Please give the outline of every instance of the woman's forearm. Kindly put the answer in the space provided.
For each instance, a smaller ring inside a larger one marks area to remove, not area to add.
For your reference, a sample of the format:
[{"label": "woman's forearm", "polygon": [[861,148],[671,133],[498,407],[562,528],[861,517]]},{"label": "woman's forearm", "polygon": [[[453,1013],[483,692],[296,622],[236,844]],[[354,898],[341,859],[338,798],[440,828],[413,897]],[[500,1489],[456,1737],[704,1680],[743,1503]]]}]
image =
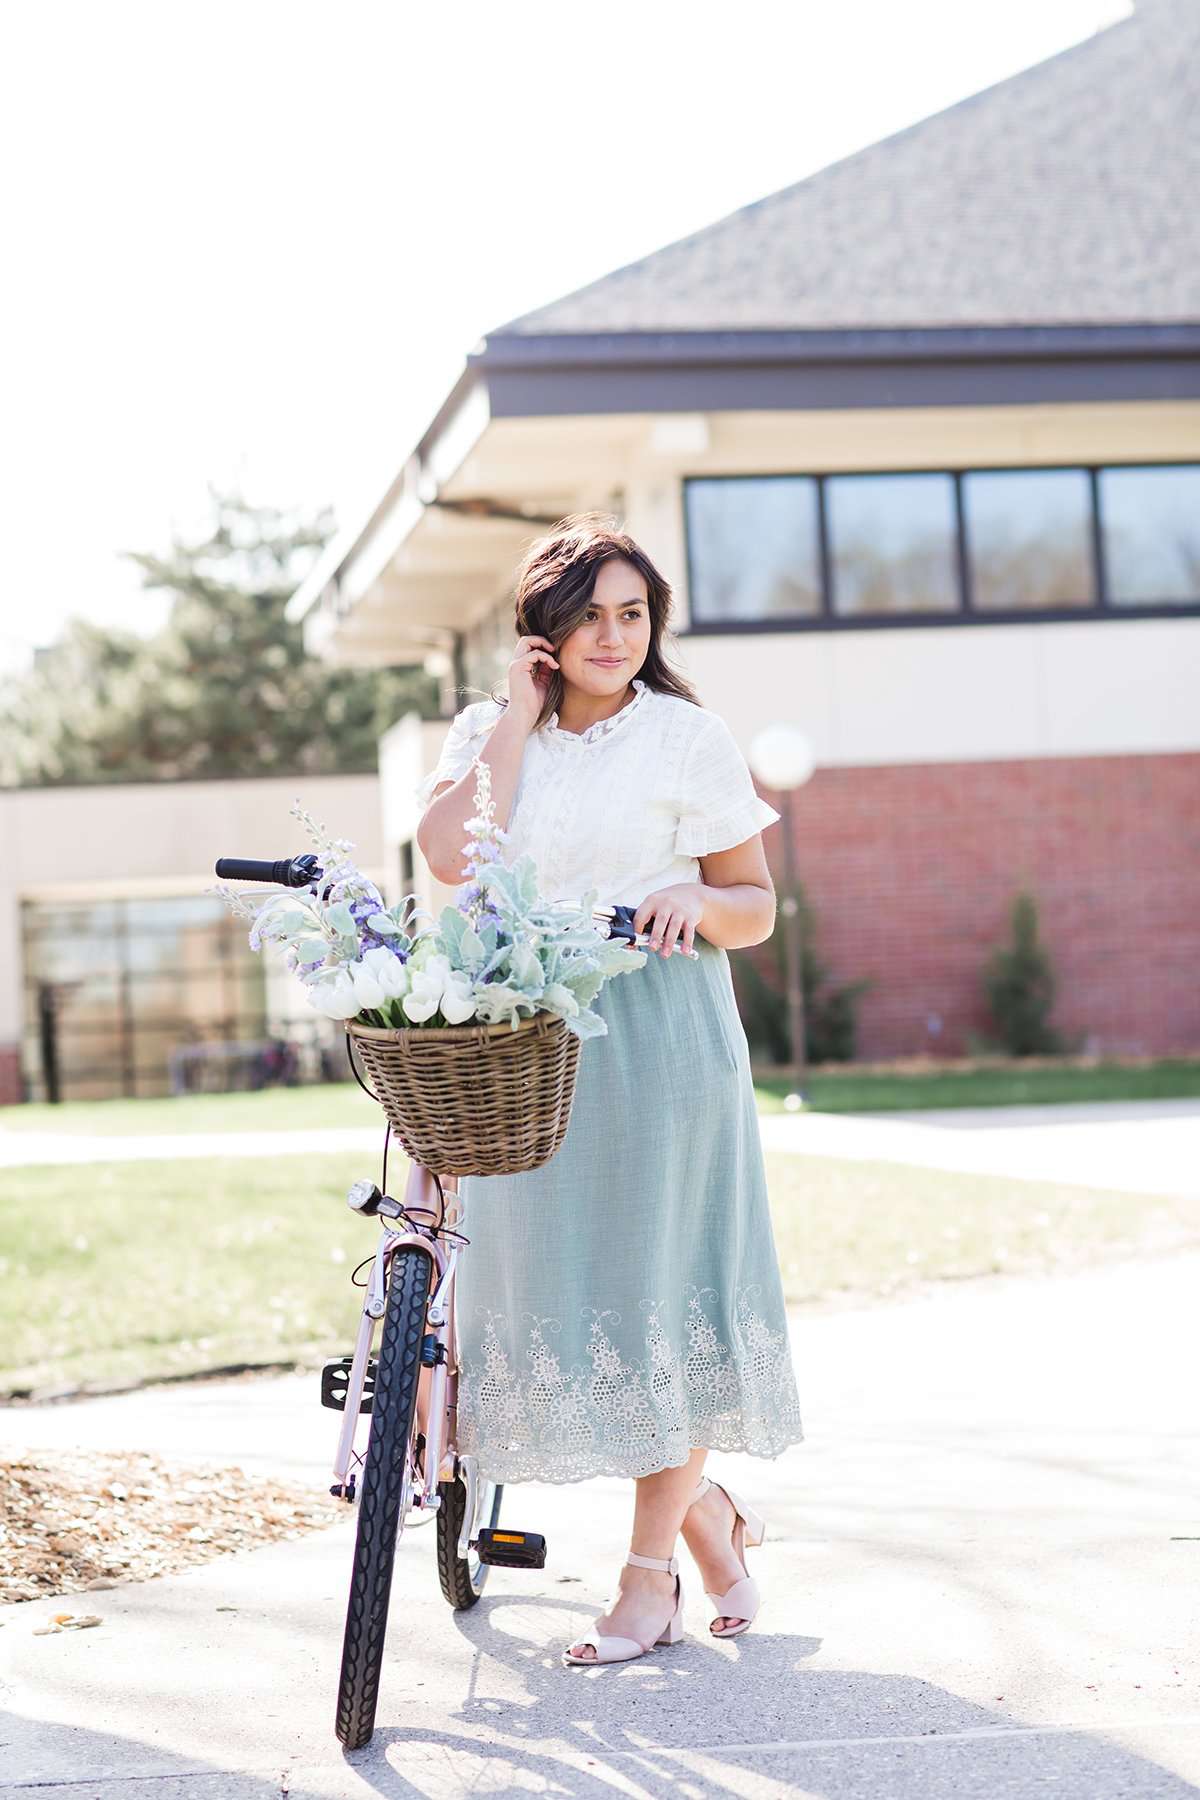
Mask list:
[{"label": "woman's forearm", "polygon": [[776,897],[773,890],[750,883],[738,883],[725,886],[717,886],[701,883],[699,888],[704,908],[696,930],[712,943],[727,949],[747,947],[763,942],[773,934],[776,912]]},{"label": "woman's forearm", "polygon": [[[475,811],[475,772],[473,768],[430,803],[417,829],[416,840],[436,880],[455,886],[469,877],[463,859],[467,839],[466,824]],[[495,807],[494,818],[503,830],[508,825],[530,727],[508,707],[492,729],[479,755],[491,770],[491,797]]]}]

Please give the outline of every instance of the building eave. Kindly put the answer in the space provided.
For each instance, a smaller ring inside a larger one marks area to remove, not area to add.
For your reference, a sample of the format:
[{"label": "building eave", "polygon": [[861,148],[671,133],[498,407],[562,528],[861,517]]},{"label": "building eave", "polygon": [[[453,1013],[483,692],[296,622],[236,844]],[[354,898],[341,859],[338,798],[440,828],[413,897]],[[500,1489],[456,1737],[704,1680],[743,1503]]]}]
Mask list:
[{"label": "building eave", "polygon": [[657,367],[664,365],[804,365],[828,362],[917,362],[969,360],[1041,360],[1074,357],[1090,360],[1154,356],[1195,357],[1200,354],[1200,319],[1169,323],[1131,321],[1126,324],[998,324],[994,326],[953,326],[755,330],[629,331],[606,333],[499,333],[485,339],[468,367],[487,371],[515,368]]},{"label": "building eave", "polygon": [[649,414],[1081,403],[1200,399],[1200,321],[1134,322],[1126,324],[1016,325],[924,328],[501,334],[482,339],[398,473],[364,517],[332,542],[288,603],[289,619],[306,619],[312,645],[320,651],[358,596],[443,493],[453,474],[492,420]]}]

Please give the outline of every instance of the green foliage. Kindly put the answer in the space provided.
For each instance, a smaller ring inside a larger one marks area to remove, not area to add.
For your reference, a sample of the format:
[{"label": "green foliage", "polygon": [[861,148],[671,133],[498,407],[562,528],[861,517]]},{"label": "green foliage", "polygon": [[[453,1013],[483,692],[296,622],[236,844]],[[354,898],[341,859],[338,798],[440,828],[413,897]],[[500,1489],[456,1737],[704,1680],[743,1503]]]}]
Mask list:
[{"label": "green foliage", "polygon": [[377,737],[405,710],[437,714],[437,681],[418,668],[372,671],[332,668],[305,653],[301,625],[285,619],[286,602],[333,531],[328,511],[310,515],[264,508],[212,492],[212,526],[199,542],[175,536],[166,555],[133,553],[147,589],[171,595],[170,615],[163,629],[147,638],[71,620],[59,642],[40,654],[34,668],[0,690],[0,785],[43,785],[230,776],[327,774],[375,769]]},{"label": "green foliage", "polygon": [[[858,1000],[875,983],[868,977],[823,991],[831,969],[817,954],[815,916],[801,883],[792,891],[798,904],[801,939],[801,981],[805,1020],[805,1062],[853,1061],[856,1053]],[[775,929],[769,943],[772,962],[771,977],[763,977],[750,948],[730,952],[730,960],[741,1017],[753,1058],[763,1062],[789,1063],[791,1059],[787,997],[786,933],[789,925],[781,907],[787,891],[778,890],[779,908]]]},{"label": "green foliage", "polygon": [[1047,1023],[1054,1002],[1055,981],[1048,953],[1037,937],[1037,905],[1029,892],[1021,891],[1014,899],[1011,910],[1012,944],[995,950],[987,961],[982,979],[987,1002],[1005,1050],[1016,1056],[1058,1052],[1066,1048],[1061,1035]]}]

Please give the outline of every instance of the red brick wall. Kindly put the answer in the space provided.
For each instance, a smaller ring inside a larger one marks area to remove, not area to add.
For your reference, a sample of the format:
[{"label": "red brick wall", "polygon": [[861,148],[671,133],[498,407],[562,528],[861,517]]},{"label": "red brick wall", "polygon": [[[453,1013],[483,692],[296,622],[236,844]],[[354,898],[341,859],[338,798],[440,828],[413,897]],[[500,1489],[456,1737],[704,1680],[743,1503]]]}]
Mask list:
[{"label": "red brick wall", "polygon": [[15,1045],[0,1045],[0,1106],[14,1104],[22,1100],[23,1094],[19,1063],[19,1048]]},{"label": "red brick wall", "polygon": [[[866,1061],[922,1052],[961,1056],[967,1030],[992,1031],[979,981],[991,947],[1008,940],[1011,899],[1019,887],[1029,885],[1038,903],[1039,935],[1051,954],[1058,985],[1052,1024],[1084,1038],[1083,1050],[1130,1054],[1198,1051],[1200,1039],[1200,754],[1175,754],[820,769],[793,800],[797,874],[816,910],[817,947],[837,983],[871,975],[877,984],[859,1000],[858,1056]],[[781,823],[763,836],[777,888],[783,882]],[[928,1030],[928,1015],[941,1015],[941,1033]],[[764,790],[782,812],[782,797]]]}]

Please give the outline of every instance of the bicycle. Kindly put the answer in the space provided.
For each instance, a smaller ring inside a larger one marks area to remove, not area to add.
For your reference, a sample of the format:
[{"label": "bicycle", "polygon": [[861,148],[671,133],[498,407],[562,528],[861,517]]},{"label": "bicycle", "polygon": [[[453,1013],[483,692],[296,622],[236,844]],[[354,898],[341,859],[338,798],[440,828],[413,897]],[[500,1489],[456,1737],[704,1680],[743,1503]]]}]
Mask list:
[{"label": "bicycle", "polygon": [[[539,1568],[545,1565],[546,1539],[536,1532],[498,1525],[504,1485],[481,1479],[475,1457],[458,1451],[456,1440],[458,1364],[454,1312],[455,1276],[459,1257],[469,1243],[455,1175],[448,1191],[438,1173],[410,1160],[403,1202],[386,1193],[390,1122],[385,1132],[381,1183],[365,1178],[353,1183],[346,1201],[354,1212],[381,1220],[381,1237],[372,1258],[353,1355],[327,1361],[321,1370],[321,1404],[343,1413],[330,1492],[350,1505],[357,1501],[358,1516],[335,1714],[335,1733],[348,1750],[364,1746],[374,1731],[396,1544],[406,1524],[436,1520],[437,1565],[442,1593],[452,1607],[462,1611],[478,1603],[490,1567]],[[219,878],[317,890],[323,874],[313,854],[271,862],[222,857],[215,865]],[[606,935],[640,947],[650,935],[634,931],[634,907],[616,905],[593,908],[592,921]],[[347,1052],[353,1076],[374,1100],[355,1058],[353,1042],[347,1033]],[[365,1445],[356,1447],[360,1417],[369,1416]],[[372,1354],[377,1325],[381,1329],[378,1354]]]}]

